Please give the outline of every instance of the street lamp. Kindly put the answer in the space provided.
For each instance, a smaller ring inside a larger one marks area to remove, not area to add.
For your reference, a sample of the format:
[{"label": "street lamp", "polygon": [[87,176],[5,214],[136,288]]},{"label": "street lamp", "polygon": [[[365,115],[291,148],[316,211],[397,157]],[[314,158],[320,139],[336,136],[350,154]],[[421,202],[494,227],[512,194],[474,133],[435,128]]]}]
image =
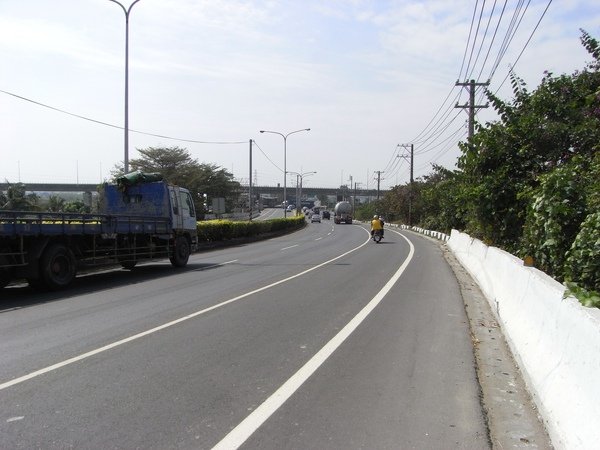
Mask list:
[{"label": "street lamp", "polygon": [[275,131],[264,130],[260,130],[260,133],[268,133],[277,134],[283,137],[284,141],[284,197],[283,201],[284,209],[284,218],[288,217],[287,216],[287,209],[286,202],[287,198],[286,183],[287,174],[286,163],[286,153],[287,137],[292,134],[304,131],[310,131],[310,127],[305,129],[302,129],[290,132],[285,134]]},{"label": "street lamp", "polygon": [[296,207],[297,213],[298,215],[301,208],[302,189],[303,181],[303,177],[313,175],[317,173],[316,171],[307,172],[301,173],[289,171],[288,173],[295,174],[297,178],[297,188],[300,187],[297,191]]},{"label": "street lamp", "polygon": [[119,5],[123,10],[125,14],[126,22],[125,54],[125,106],[124,113],[125,117],[124,132],[124,172],[128,174],[129,168],[129,151],[128,149],[129,145],[128,134],[129,134],[128,117],[128,52],[129,43],[128,45],[129,27],[129,15],[134,5],[141,0],[136,0],[126,9],[121,3],[116,0],[109,0]]}]

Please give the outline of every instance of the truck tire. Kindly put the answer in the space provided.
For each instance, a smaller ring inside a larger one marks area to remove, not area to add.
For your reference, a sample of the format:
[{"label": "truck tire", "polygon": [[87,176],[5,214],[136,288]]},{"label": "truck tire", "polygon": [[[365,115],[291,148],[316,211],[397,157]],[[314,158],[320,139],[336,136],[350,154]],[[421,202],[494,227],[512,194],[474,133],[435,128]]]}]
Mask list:
[{"label": "truck tire", "polygon": [[72,251],[62,244],[51,244],[45,250],[40,261],[40,271],[41,279],[44,287],[50,290],[56,290],[64,288],[72,282],[76,275],[76,261]]},{"label": "truck tire", "polygon": [[173,266],[178,267],[185,267],[189,259],[190,253],[190,245],[187,239],[183,236],[178,236],[175,240],[172,257],[171,255],[170,260]]}]

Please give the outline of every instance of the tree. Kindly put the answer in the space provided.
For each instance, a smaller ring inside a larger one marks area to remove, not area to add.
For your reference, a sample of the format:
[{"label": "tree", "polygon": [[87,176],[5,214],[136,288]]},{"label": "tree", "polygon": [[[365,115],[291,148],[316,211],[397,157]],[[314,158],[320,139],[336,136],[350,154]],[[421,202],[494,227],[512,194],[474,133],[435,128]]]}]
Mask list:
[{"label": "tree", "polygon": [[22,183],[13,183],[8,186],[6,193],[0,193],[0,209],[7,210],[21,210],[28,211],[36,209],[40,198],[34,193],[27,194],[25,185]]},{"label": "tree", "polygon": [[150,173],[157,172],[161,174],[166,181],[189,189],[193,196],[198,216],[202,218],[205,212],[204,207],[204,193],[208,196],[209,204],[212,198],[221,197],[226,198],[226,208],[229,212],[237,203],[241,191],[240,184],[233,179],[233,175],[224,169],[214,164],[200,163],[191,157],[187,149],[178,147],[164,148],[155,148],[151,147],[146,149],[138,149],[141,157],[130,161],[131,169]]},{"label": "tree", "polygon": [[84,202],[80,200],[75,200],[67,202],[64,205],[63,211],[65,212],[72,213],[89,213],[91,209],[87,206],[86,206]]},{"label": "tree", "polygon": [[529,205],[543,175],[568,162],[577,154],[589,159],[597,150],[597,144],[600,140],[600,102],[598,94],[600,90],[600,74],[598,70],[598,44],[586,34],[581,40],[596,60],[585,69],[570,76],[546,73],[539,87],[532,93],[528,92],[523,82],[514,73],[510,75],[515,99],[506,103],[488,92],[488,98],[500,116],[500,120],[479,127],[475,136],[467,143],[460,145],[463,154],[459,160],[459,168],[463,171],[469,211],[468,232],[488,242],[514,252],[518,252]]},{"label": "tree", "polygon": [[56,195],[51,195],[49,198],[47,207],[48,211],[53,212],[60,212],[64,211],[65,203],[66,203],[64,199]]},{"label": "tree", "polygon": [[422,177],[422,185],[420,191],[420,218],[419,222],[422,227],[450,233],[452,229],[464,230],[466,226],[466,221],[467,217],[465,205],[465,197],[461,172],[457,171],[452,171],[441,166],[433,164],[432,173]]},{"label": "tree", "polygon": [[176,146],[168,148],[158,148],[150,147],[146,149],[137,149],[142,157],[130,160],[130,166],[133,170],[137,170],[148,173],[157,172],[161,174],[167,181],[178,184],[183,181],[187,181],[192,177],[194,172],[199,166],[198,162],[192,158],[187,150]]}]

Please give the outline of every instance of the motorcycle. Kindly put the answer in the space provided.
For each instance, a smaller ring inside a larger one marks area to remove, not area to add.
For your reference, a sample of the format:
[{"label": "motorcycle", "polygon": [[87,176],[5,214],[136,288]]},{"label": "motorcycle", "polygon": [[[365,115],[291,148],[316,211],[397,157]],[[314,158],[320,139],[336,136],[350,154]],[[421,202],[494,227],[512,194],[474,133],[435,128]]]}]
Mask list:
[{"label": "motorcycle", "polygon": [[377,243],[380,243],[381,239],[383,239],[383,237],[382,230],[374,230],[372,235],[372,239]]}]

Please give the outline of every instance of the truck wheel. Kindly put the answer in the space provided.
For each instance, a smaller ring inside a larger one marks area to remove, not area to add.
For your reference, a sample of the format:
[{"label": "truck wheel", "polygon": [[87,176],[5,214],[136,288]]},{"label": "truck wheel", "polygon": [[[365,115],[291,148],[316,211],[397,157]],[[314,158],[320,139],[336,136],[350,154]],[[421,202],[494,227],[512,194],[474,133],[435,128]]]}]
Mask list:
[{"label": "truck wheel", "polygon": [[189,259],[190,253],[190,245],[187,239],[182,236],[176,238],[173,250],[173,254],[170,258],[172,265],[176,267],[185,267]]},{"label": "truck wheel", "polygon": [[41,278],[45,287],[51,290],[55,290],[63,288],[67,286],[72,282],[76,275],[76,261],[72,251],[62,244],[51,244],[43,253],[40,263],[40,270]]}]

